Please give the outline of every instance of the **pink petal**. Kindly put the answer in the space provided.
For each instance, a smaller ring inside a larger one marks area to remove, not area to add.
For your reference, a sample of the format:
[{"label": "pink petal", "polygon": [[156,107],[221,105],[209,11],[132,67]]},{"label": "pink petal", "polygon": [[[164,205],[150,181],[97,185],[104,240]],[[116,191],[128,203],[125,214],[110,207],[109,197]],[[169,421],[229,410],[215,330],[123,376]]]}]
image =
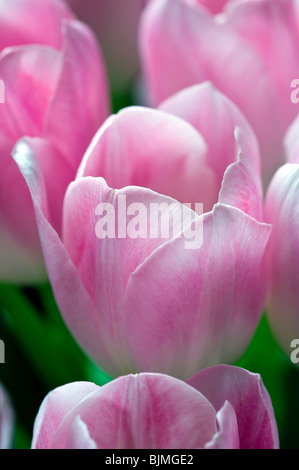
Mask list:
[{"label": "pink petal", "polygon": [[186,448],[203,447],[216,431],[216,414],[215,410],[202,394],[177,379],[159,374],[142,374],[135,376],[127,376],[119,378],[102,387],[73,408],[57,429],[52,444],[52,448],[65,448],[73,422],[79,414],[82,421],[87,425],[91,437],[96,443],[98,448],[107,449],[134,449],[147,448],[151,449]]},{"label": "pink petal", "polygon": [[[128,339],[124,330],[123,323],[126,316],[124,296],[126,287],[132,272],[134,272],[154,250],[184,228],[181,220],[183,206],[175,201],[144,188],[128,187],[121,190],[111,190],[101,178],[84,177],[78,179],[70,185],[66,195],[64,209],[64,222],[63,241],[72,261],[77,269],[83,284],[97,307],[97,319],[100,323],[101,327],[96,341],[104,344],[111,356],[109,370],[113,374],[136,370],[128,352],[127,343]],[[171,226],[167,239],[160,231],[156,236],[150,237],[150,228],[154,226],[154,217],[150,211],[150,204],[158,204],[162,209],[162,216],[166,215],[170,205],[174,203],[173,222],[173,231]],[[110,237],[97,234],[97,225],[101,220],[95,211],[99,203],[108,205],[116,216],[108,214],[109,222],[115,230]],[[127,232],[128,225],[132,217],[126,215],[126,209],[133,204],[142,204],[146,214],[140,213],[140,236],[134,237]],[[72,322],[76,321],[74,313],[64,309],[64,305],[60,304],[61,312]],[[190,214],[191,220],[182,221],[187,224],[197,215],[192,211],[185,209]],[[101,356],[93,355],[100,365],[102,361]],[[98,348],[90,339],[87,345]],[[77,330],[78,338],[83,335]]]},{"label": "pink petal", "polygon": [[28,146],[25,147],[18,145],[14,152],[14,157],[28,185],[32,197],[40,238],[48,273],[53,289],[57,303],[63,314],[65,322],[86,352],[94,358],[101,358],[101,363],[105,369],[109,366],[106,364],[107,352],[104,342],[99,341],[102,330],[95,305],[82,283],[76,268],[72,262],[66,249],[58,235],[49,222],[49,207],[44,178],[36,161],[33,157]]},{"label": "pink petal", "polygon": [[25,135],[34,136],[39,135],[43,132],[45,121],[45,115],[54,91],[59,74],[61,63],[61,56],[59,52],[46,46],[37,46],[26,46],[7,49],[0,55],[0,77],[3,81],[5,85],[5,103],[0,106],[0,116],[1,132],[13,142],[21,138]]},{"label": "pink petal", "polygon": [[15,150],[23,154],[27,153],[37,161],[42,172],[45,183],[45,189],[47,196],[48,212],[48,218],[51,224],[58,233],[61,234],[62,214],[63,203],[66,190],[69,184],[75,177],[75,173],[61,154],[47,140],[40,138],[23,138],[19,144],[23,148]]},{"label": "pink petal", "polygon": [[[224,95],[215,88],[211,82],[205,82],[187,88],[175,94],[159,105],[159,109],[175,115],[185,120],[195,127],[202,136],[207,145],[207,162],[213,169],[216,173],[219,186],[220,187],[226,167],[236,161],[238,147],[234,137],[235,128],[239,127],[252,141],[256,140],[252,130],[247,121],[237,107]],[[258,169],[260,164],[259,159],[259,150],[255,141],[256,150],[252,156]]]},{"label": "pink petal", "polygon": [[[196,2],[185,2],[178,0],[153,0],[144,11],[142,16],[140,36],[140,46],[144,75],[151,102],[156,105],[179,90],[194,84],[209,80],[235,103],[245,115],[257,135],[261,148],[264,180],[267,184],[275,169],[283,162],[282,138],[296,111],[290,99],[282,99],[283,96],[290,96],[290,84],[292,79],[297,76],[298,59],[294,52],[297,42],[294,36],[294,27],[289,8],[280,15],[281,7],[266,1],[236,3],[236,7],[231,6],[228,13],[219,17],[196,5]],[[258,5],[256,10],[261,9],[261,19],[254,13],[252,23],[256,22],[260,27],[260,21],[263,35],[267,38],[274,38],[271,44],[267,44],[268,60],[248,38],[252,30],[248,27],[246,11],[253,5]],[[287,48],[285,73],[275,58],[277,53],[279,57]],[[271,12],[264,22],[263,10]],[[282,93],[278,83],[283,87],[286,93]],[[280,111],[273,114],[273,106]],[[256,107],[256,103],[263,104]]]},{"label": "pink petal", "polygon": [[229,401],[225,401],[225,402],[221,409],[217,413],[216,417],[219,429],[217,433],[213,436],[212,440],[205,445],[205,448],[210,449],[239,449],[240,447],[238,425],[236,415],[234,409]]},{"label": "pink petal", "polygon": [[62,67],[56,89],[49,108],[45,125],[45,137],[51,141],[67,159],[70,165],[76,169],[92,137],[109,113],[108,94],[105,69],[97,42],[91,31],[83,23],[72,21],[64,23],[64,44],[62,60]]},{"label": "pink petal", "polygon": [[[265,249],[269,237],[270,227],[257,222],[235,208],[220,204],[215,206],[213,212],[203,215],[203,245],[196,249],[186,249],[186,237],[178,236],[154,251],[131,275],[126,288],[125,301],[124,329],[133,362],[137,370],[166,372],[182,378],[189,377],[199,369],[216,363],[234,361],[243,353],[252,337],[264,307],[267,279],[265,275],[264,257]],[[196,227],[202,222],[201,218],[195,221]]]},{"label": "pink petal", "polygon": [[288,356],[292,353],[291,341],[298,337],[299,319],[298,313],[299,309],[298,285],[299,279],[298,267],[299,253],[299,245],[298,241],[299,233],[298,224],[299,164],[288,164],[283,166],[277,171],[272,180],[267,193],[265,205],[265,219],[273,225],[268,251],[270,281],[268,299],[268,306],[267,310],[272,328],[276,337]]},{"label": "pink petal", "polygon": [[26,183],[21,175],[17,166],[11,156],[11,152],[13,147],[13,143],[2,136],[0,143],[1,154],[0,165],[1,182],[0,189],[0,279],[9,282],[35,282],[46,278],[46,274],[32,202]]},{"label": "pink petal", "polygon": [[219,202],[224,204],[231,205],[240,209],[244,212],[257,220],[262,221],[263,217],[263,189],[259,170],[256,169],[256,160],[254,157],[259,153],[256,153],[256,140],[249,135],[246,135],[240,128],[236,128],[235,135],[235,139],[239,146],[238,160],[229,166],[224,174],[222,185],[219,195]]},{"label": "pink petal", "polygon": [[42,449],[50,448],[56,431],[60,424],[72,409],[80,402],[98,389],[97,385],[87,382],[77,382],[65,385],[64,385],[55,389],[47,395],[42,404],[36,417],[34,425],[32,442],[31,447],[34,449],[44,448]]},{"label": "pink petal", "polygon": [[96,449],[97,447],[95,441],[91,438],[89,433],[88,428],[85,423],[81,420],[79,414],[74,420],[69,434],[68,439],[66,446],[67,449]]},{"label": "pink petal", "polygon": [[20,45],[32,43],[47,44],[59,49],[62,43],[61,26],[62,19],[69,19],[73,18],[73,14],[64,2],[57,0],[25,0],[9,0],[11,1],[0,0],[0,28],[1,32],[0,45],[0,49],[10,46]]},{"label": "pink petal", "polygon": [[279,447],[277,427],[270,397],[263,384],[261,377],[244,369],[225,365],[219,365],[199,372],[186,382],[201,392],[212,403],[216,410],[220,410],[225,401],[229,401],[233,408],[236,414],[238,425],[241,449],[257,448],[271,449]]},{"label": "pink petal", "polygon": [[[199,85],[195,85],[175,94],[160,105],[160,109],[176,115],[193,125],[203,137],[207,145],[207,164],[213,169],[217,176],[218,192],[223,180],[219,201],[239,208],[253,217],[261,220],[263,199],[260,174],[260,159],[258,143],[254,134],[248,123],[236,106],[210,83],[206,82]],[[227,169],[230,164],[231,168]],[[224,173],[225,177],[223,182]]]},{"label": "pink petal", "polygon": [[103,176],[110,187],[119,188],[129,185],[146,187],[165,195],[172,197],[183,203],[203,202],[205,211],[211,209],[217,200],[217,190],[215,173],[206,163],[206,146],[200,134],[186,122],[165,112],[141,107],[128,107],[109,119],[103,126],[93,141],[86,154],[78,174],[80,176]]}]

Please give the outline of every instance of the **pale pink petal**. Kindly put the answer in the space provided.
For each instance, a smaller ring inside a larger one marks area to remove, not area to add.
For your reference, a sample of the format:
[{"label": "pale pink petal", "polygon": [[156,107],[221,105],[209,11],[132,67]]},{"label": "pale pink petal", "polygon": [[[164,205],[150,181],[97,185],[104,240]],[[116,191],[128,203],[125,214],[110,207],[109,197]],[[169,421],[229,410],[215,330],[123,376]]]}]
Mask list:
[{"label": "pale pink petal", "polygon": [[[218,191],[222,185],[219,201],[239,208],[251,216],[260,220],[262,211],[262,192],[260,172],[260,157],[258,144],[255,136],[247,121],[235,105],[221,93],[208,81],[198,85],[195,85],[177,93],[162,103],[159,108],[182,118],[194,126],[203,137],[207,145],[207,153],[206,160],[208,165],[213,169],[217,176]],[[230,164],[231,168],[227,169]],[[224,173],[225,177],[223,182]]]},{"label": "pale pink petal", "polygon": [[34,449],[44,448],[42,449],[50,448],[56,431],[61,422],[76,405],[98,389],[98,386],[92,383],[86,382],[75,382],[57,388],[49,393],[42,403],[35,420],[31,447]]},{"label": "pale pink petal", "polygon": [[[102,178],[85,177],[78,179],[70,185],[65,198],[63,229],[63,242],[80,276],[82,283],[98,308],[97,318],[101,326],[97,342],[104,344],[111,356],[110,370],[112,374],[136,370],[128,352],[126,333],[123,324],[126,316],[124,296],[126,287],[132,272],[158,247],[177,234],[196,217],[195,213],[174,200],[160,195],[148,189],[135,187],[127,187],[120,190],[111,190]],[[158,232],[151,235],[151,228],[156,228],[155,215],[150,208],[153,203],[161,209],[161,219],[166,220],[170,205],[172,209],[167,230],[162,232],[158,223]],[[72,322],[76,322],[76,314],[65,309],[66,305],[60,304],[61,312]],[[130,223],[134,223],[134,217],[138,218],[136,232],[130,229]],[[107,220],[107,234],[103,228],[101,233],[101,220]],[[107,210],[107,214],[98,212],[97,206]],[[97,345],[90,339],[88,345],[97,349]],[[131,215],[126,215],[129,207],[135,209]],[[102,360],[101,356],[93,355],[101,365]],[[78,329],[77,334],[81,338],[82,334]],[[181,216],[184,212],[186,219]]]},{"label": "pale pink petal", "polygon": [[65,159],[51,143],[41,138],[33,138],[25,137],[20,143],[23,147],[21,151],[23,153],[27,152],[37,161],[42,172],[45,183],[45,190],[47,194],[48,207],[49,211],[48,216],[49,221],[58,234],[61,234],[62,216],[63,203],[66,190],[69,184],[75,177],[75,172]]},{"label": "pale pink petal", "polygon": [[108,92],[105,69],[98,44],[91,31],[82,23],[74,21],[64,22],[64,45],[62,53],[62,65],[57,85],[48,110],[44,134],[60,151],[68,161],[76,170],[91,139],[98,128],[106,118],[109,112]]},{"label": "pale pink petal", "polygon": [[[133,362],[137,370],[166,372],[182,378],[189,377],[199,369],[216,363],[234,361],[243,353],[250,341],[258,323],[263,310],[265,300],[267,281],[265,274],[264,255],[271,227],[259,223],[235,208],[220,204],[215,206],[213,212],[203,215],[203,245],[197,248],[187,249],[184,233],[154,251],[131,275],[126,288],[125,301],[124,329]],[[194,239],[200,231],[201,217],[194,222]]]},{"label": "pale pink petal", "polygon": [[259,374],[255,374],[241,368],[225,365],[220,365],[200,371],[186,382],[191,385],[201,392],[212,403],[216,410],[220,410],[225,401],[229,401],[235,412],[238,424],[240,443],[240,448],[244,449],[255,448],[259,448],[270,449],[279,447],[278,434],[274,413],[270,397],[265,387]]},{"label": "pale pink petal", "polygon": [[265,207],[265,218],[273,227],[269,245],[268,254],[270,280],[267,311],[269,316],[271,326],[275,335],[288,356],[292,353],[291,341],[298,337],[299,319],[299,301],[298,290],[299,274],[298,270],[299,256],[299,228],[298,224],[299,216],[299,165],[290,163],[283,166],[277,171],[272,180],[267,193]]},{"label": "pale pink petal", "polygon": [[[153,0],[145,9],[142,17],[140,33],[140,48],[146,85],[151,102],[156,105],[179,90],[194,84],[209,80],[235,103],[244,114],[253,128],[260,143],[263,166],[263,176],[267,183],[274,171],[283,161],[283,151],[282,140],[285,131],[296,111],[290,99],[290,82],[296,75],[298,59],[294,55],[294,45],[287,49],[286,60],[293,65],[286,65],[286,73],[279,82],[283,84],[284,94],[277,86],[277,76],[282,77],[280,64],[269,64],[247,37],[243,37],[238,28],[231,12],[240,12],[243,4],[264,4],[267,0],[259,2],[241,2],[240,8],[230,8],[230,12],[220,16],[214,16],[207,10],[191,2],[176,0]],[[280,9],[272,6],[270,18],[267,24],[262,23],[264,34],[274,38],[275,44],[271,44],[269,55],[275,57],[277,43],[283,52],[292,40],[292,33],[287,37],[287,12],[280,22],[279,18]],[[251,31],[247,23],[247,16],[243,14],[243,32]],[[273,106],[280,111],[273,114]],[[272,28],[278,36],[272,33]],[[279,45],[280,38],[283,46]],[[262,102],[260,106],[255,105]],[[292,77],[287,81],[292,73]]]},{"label": "pale pink petal", "polygon": [[47,44],[59,49],[62,43],[61,22],[64,19],[72,19],[74,16],[68,7],[62,0],[8,0],[0,0],[0,28],[1,32],[0,45],[0,49],[10,46],[20,45],[32,43]]},{"label": "pale pink petal", "polygon": [[7,282],[35,282],[42,279],[46,279],[46,274],[32,202],[27,186],[16,164],[10,155],[13,148],[13,142],[3,136],[0,139],[0,150],[1,154],[0,163],[1,184],[0,185],[0,279]]},{"label": "pale pink petal", "polygon": [[74,420],[69,434],[66,446],[67,449],[96,449],[97,447],[95,441],[91,438],[89,433],[88,428],[85,423],[81,420],[79,414]]},{"label": "pale pink petal", "polygon": [[255,167],[256,160],[254,157],[259,153],[256,153],[256,141],[252,135],[244,133],[240,128],[236,128],[235,133],[235,137],[236,141],[239,146],[238,160],[230,165],[224,174],[222,185],[219,195],[219,202],[225,204],[231,205],[240,209],[244,212],[257,220],[262,221],[263,217],[263,192],[262,183],[259,171]]},{"label": "pale pink petal", "polygon": [[205,211],[211,210],[218,197],[218,191],[215,173],[206,163],[206,146],[200,134],[187,122],[177,117],[161,111],[140,107],[128,107],[109,119],[103,126],[87,151],[78,174],[80,176],[103,176],[110,187],[119,188],[130,185],[146,187],[185,203],[203,203]]},{"label": "pale pink petal", "polygon": [[76,268],[72,262],[66,249],[58,235],[49,222],[49,207],[44,178],[39,167],[28,146],[18,144],[14,151],[14,157],[28,185],[32,197],[40,238],[48,273],[53,289],[57,303],[63,315],[65,322],[87,354],[91,355],[95,359],[100,358],[104,368],[108,367],[106,362],[107,356],[107,352],[104,341],[99,341],[102,330],[99,317],[93,301],[83,285]]},{"label": "pale pink petal", "polygon": [[202,394],[178,379],[158,374],[142,374],[122,377],[107,384],[78,404],[61,423],[57,429],[51,447],[64,449],[74,420],[79,413],[81,419],[87,426],[91,437],[100,449],[138,449],[145,448],[154,449],[185,448],[203,447],[206,442],[210,440],[216,431],[216,414],[215,410]]},{"label": "pale pink petal", "polygon": [[159,109],[175,115],[185,120],[195,127],[202,136],[207,145],[207,162],[217,174],[217,180],[220,187],[226,167],[237,160],[238,148],[237,143],[234,136],[235,128],[238,127],[253,141],[256,148],[251,156],[255,167],[259,168],[260,162],[258,146],[256,139],[250,126],[245,118],[239,110],[227,97],[217,90],[211,82],[206,82],[189,87],[177,93],[169,98],[159,105]]},{"label": "pale pink petal", "polygon": [[206,449],[240,449],[239,434],[238,425],[236,415],[234,409],[229,401],[225,401],[225,402],[221,409],[217,413],[216,417],[218,426],[218,432],[213,436],[212,440],[205,445]]},{"label": "pale pink petal", "polygon": [[1,104],[0,109],[0,118],[1,132],[13,142],[21,138],[25,135],[34,136],[39,135],[43,132],[45,121],[45,114],[53,94],[59,74],[61,63],[61,54],[57,51],[46,46],[37,46],[25,46],[7,49],[0,54],[0,77],[3,81],[5,85],[5,103]]}]

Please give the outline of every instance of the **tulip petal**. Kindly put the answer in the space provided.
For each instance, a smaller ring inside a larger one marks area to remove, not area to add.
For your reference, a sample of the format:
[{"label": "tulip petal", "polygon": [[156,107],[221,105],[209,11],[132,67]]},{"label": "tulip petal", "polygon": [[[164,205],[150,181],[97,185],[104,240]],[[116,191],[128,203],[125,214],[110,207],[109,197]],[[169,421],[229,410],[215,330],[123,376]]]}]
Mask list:
[{"label": "tulip petal", "polygon": [[68,438],[66,446],[67,449],[96,449],[97,447],[95,441],[91,438],[89,433],[88,428],[85,423],[81,420],[79,414],[73,422]]},{"label": "tulip petal", "polygon": [[219,195],[219,202],[224,204],[231,205],[240,209],[244,212],[257,220],[262,221],[263,217],[263,191],[260,173],[255,167],[256,143],[255,139],[250,140],[250,136],[244,134],[243,130],[238,127],[235,131],[235,139],[239,146],[238,162],[233,163],[229,166],[224,174],[222,185]]},{"label": "tulip petal", "polygon": [[238,425],[240,441],[240,449],[260,448],[269,449],[279,447],[278,435],[277,428],[270,396],[264,386],[260,375],[249,372],[247,370],[236,367],[224,365],[220,365],[200,371],[186,382],[191,385],[201,392],[212,403],[217,411],[222,407],[227,399],[234,409],[236,414]]},{"label": "tulip petal", "polygon": [[216,363],[234,361],[242,354],[251,339],[262,313],[265,299],[267,280],[265,276],[264,255],[270,232],[270,226],[259,223],[235,208],[217,203],[213,211],[195,220],[194,237],[203,221],[203,244],[198,248],[186,250],[186,237],[181,234],[154,251],[131,275],[126,288],[124,325],[131,356],[137,370],[166,372],[181,378],[189,377],[199,369]]},{"label": "tulip petal", "polygon": [[[238,109],[227,97],[217,90],[211,82],[205,82],[203,83],[194,85],[176,93],[159,105],[159,109],[175,115],[183,119],[188,122],[197,129],[204,139],[207,145],[207,164],[213,168],[216,173],[219,186],[220,187],[226,167],[236,161],[237,153],[237,145],[234,136],[234,132],[236,127],[243,129],[244,133],[248,135],[252,141],[256,139],[246,119]],[[259,153],[256,142],[255,144],[256,148],[252,155],[258,169],[259,161]]]},{"label": "tulip petal", "polygon": [[[64,42],[62,66],[57,86],[47,116],[45,127],[45,135],[61,152],[73,167],[77,168],[90,141],[96,131],[108,114],[109,110],[106,74],[98,45],[91,31],[82,23],[74,21],[64,22]],[[73,118],[75,111],[77,119]]]},{"label": "tulip petal", "polygon": [[98,386],[92,383],[86,382],[77,382],[65,385],[64,385],[55,389],[47,395],[42,404],[36,417],[34,425],[32,443],[31,447],[34,449],[45,448],[43,449],[50,448],[52,440],[59,425],[71,410],[82,400],[87,398],[91,394],[97,390]]},{"label": "tulip petal", "polygon": [[13,156],[19,167],[28,185],[32,197],[40,238],[49,277],[57,303],[63,313],[65,322],[87,354],[96,358],[100,357],[105,369],[107,353],[104,342],[99,341],[101,329],[97,312],[96,307],[82,283],[76,268],[72,262],[66,249],[58,235],[49,222],[49,208],[44,179],[38,164],[32,155],[32,151],[28,145],[19,143],[14,150]]},{"label": "tulip petal", "polygon": [[9,140],[2,136],[0,143],[1,154],[0,165],[1,182],[0,187],[0,273],[0,279],[9,282],[35,282],[46,278],[46,272],[36,224],[35,216],[29,191],[25,182],[16,164],[10,155],[14,144]]},{"label": "tulip petal", "polygon": [[[205,82],[199,85],[195,85],[175,94],[160,105],[159,108],[182,118],[194,126],[203,137],[207,145],[207,164],[213,169],[217,176],[217,182],[219,190],[222,183],[221,192],[219,196],[219,202],[232,205],[239,208],[249,215],[260,220],[262,216],[262,202],[263,198],[260,174],[260,159],[258,143],[254,134],[248,123],[236,106],[209,82]],[[227,169],[230,164],[231,168]],[[225,177],[223,182],[224,173]]]},{"label": "tulip petal", "polygon": [[119,188],[130,185],[146,187],[165,195],[172,197],[183,203],[203,203],[205,212],[211,209],[217,200],[217,186],[214,172],[206,163],[206,146],[200,134],[186,122],[165,112],[141,107],[129,107],[109,119],[100,130],[86,153],[79,171],[78,175],[91,176],[103,176],[110,187]]},{"label": "tulip petal", "polygon": [[276,337],[289,357],[291,351],[291,341],[298,337],[299,319],[298,313],[299,309],[298,289],[299,275],[298,271],[299,249],[298,239],[299,235],[298,222],[299,169],[299,165],[295,163],[288,163],[280,168],[273,177],[267,193],[265,205],[265,220],[269,221],[273,227],[268,250],[268,254],[270,281],[267,307],[270,323]]},{"label": "tulip petal", "polygon": [[216,431],[216,411],[201,393],[177,379],[159,374],[141,374],[121,377],[107,384],[78,404],[65,418],[57,429],[52,442],[52,448],[64,448],[74,420],[79,414],[82,421],[88,424],[88,429],[91,437],[96,443],[98,447],[103,449],[118,448],[139,449],[143,448],[158,449],[203,447]]},{"label": "tulip petal", "polygon": [[[195,213],[172,199],[160,195],[148,189],[136,187],[128,187],[121,190],[111,190],[102,178],[85,177],[78,179],[70,185],[65,197],[63,229],[63,241],[72,261],[77,268],[82,282],[97,306],[98,310],[97,317],[101,325],[101,331],[97,340],[104,343],[111,354],[111,364],[113,368],[108,370],[113,374],[122,372],[135,371],[128,353],[126,344],[127,340],[123,330],[124,304],[123,298],[127,283],[131,274],[155,249],[178,233],[196,217]],[[151,210],[151,205],[156,205],[162,211],[161,220],[166,220],[170,209],[169,221],[165,231],[159,230],[151,236],[151,228],[158,228],[155,217],[155,213]],[[98,206],[107,210],[107,219],[108,231],[112,231],[111,236],[105,233],[101,235],[97,228],[104,217],[99,218],[96,211]],[[139,217],[137,234],[131,233],[129,223],[135,220],[128,213],[130,207],[136,209],[136,217]],[[62,315],[69,314],[60,304]],[[96,360],[101,361],[100,355]],[[88,344],[93,345],[91,339]]]},{"label": "tulip petal", "polygon": [[[281,101],[281,97],[290,96],[289,86],[291,81],[297,74],[291,77],[284,95],[277,87],[271,71],[281,70],[279,64],[271,69],[247,38],[242,36],[230,18],[230,13],[214,16],[207,10],[198,6],[195,2],[185,2],[178,0],[153,0],[144,10],[141,21],[140,36],[140,48],[145,80],[150,102],[156,105],[181,89],[208,80],[212,81],[216,87],[232,100],[244,114],[253,128],[260,143],[263,165],[263,174],[266,183],[283,160],[282,140],[285,131],[296,109],[290,100]],[[278,105],[279,113],[273,113],[273,104]],[[249,31],[246,14],[244,30]],[[261,4],[265,2],[242,2],[246,4]],[[279,33],[285,30],[285,24],[281,24]],[[292,56],[292,64],[299,61]],[[274,16],[280,17],[273,7]],[[271,36],[277,38],[271,31]],[[262,106],[255,105],[262,102]]]},{"label": "tulip petal", "polygon": [[27,137],[22,139],[19,145],[25,146],[22,149],[18,148],[18,152],[30,153],[37,162],[42,173],[45,183],[45,191],[47,195],[48,211],[47,218],[58,234],[61,234],[62,214],[63,203],[66,190],[69,184],[75,177],[75,172],[69,165],[65,159],[53,145],[46,140],[41,138],[31,138]]},{"label": "tulip petal", "polygon": [[217,413],[216,417],[219,429],[217,433],[214,435],[212,440],[205,445],[205,448],[210,449],[236,449],[240,448],[239,436],[238,425],[236,415],[234,409],[229,401],[225,401],[223,406]]},{"label": "tulip petal", "polygon": [[0,77],[3,81],[5,85],[5,103],[0,106],[0,118],[1,130],[3,134],[14,142],[26,135],[34,136],[39,135],[43,132],[46,111],[54,91],[61,64],[61,56],[59,52],[46,46],[38,46],[32,45],[6,49],[0,54]]},{"label": "tulip petal", "polygon": [[1,50],[7,47],[32,43],[47,44],[59,49],[62,43],[61,22],[64,19],[73,19],[73,14],[65,3],[58,0],[25,0],[12,0],[8,1],[4,0],[0,0],[0,7],[1,11],[0,20],[0,28],[1,32],[0,45]]}]

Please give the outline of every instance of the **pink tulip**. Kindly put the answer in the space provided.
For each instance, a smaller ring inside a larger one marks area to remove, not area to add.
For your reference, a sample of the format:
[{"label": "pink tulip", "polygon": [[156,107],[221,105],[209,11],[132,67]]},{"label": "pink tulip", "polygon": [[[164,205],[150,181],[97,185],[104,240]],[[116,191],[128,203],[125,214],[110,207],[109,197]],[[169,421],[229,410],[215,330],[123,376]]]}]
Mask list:
[{"label": "pink tulip", "polygon": [[66,448],[71,449],[201,449],[266,448],[270,449],[279,447],[277,428],[270,397],[259,375],[237,367],[221,365],[203,370],[185,382],[166,375],[146,373],[121,377],[101,387],[88,382],[75,382],[60,387],[50,392],[44,400],[35,420],[32,443],[32,449]]},{"label": "pink tulip", "polygon": [[[107,120],[96,135],[83,160],[76,180],[69,186],[64,200],[62,233],[61,238],[50,223],[42,172],[38,169],[30,139],[24,139],[15,147],[14,156],[29,186],[33,200],[47,267],[57,303],[66,323],[81,346],[102,368],[113,376],[134,371],[161,372],[184,378],[209,365],[236,360],[244,351],[252,337],[263,309],[267,279],[264,272],[264,254],[271,227],[257,220],[261,215],[262,193],[255,136],[237,108],[209,84],[203,84],[175,96],[158,110],[138,107],[127,108]],[[173,230],[165,234],[151,210],[152,205],[159,205],[162,212],[161,220],[167,220],[169,206],[174,203]],[[180,204],[203,202],[207,212],[201,215]],[[165,110],[185,114],[187,121]],[[189,249],[188,239],[199,243]],[[101,211],[106,206],[106,227]],[[199,240],[203,225],[203,245]],[[123,200],[129,208],[123,213]],[[136,214],[136,203],[143,206]],[[208,122],[213,122],[213,133],[209,127]],[[197,132],[200,127],[206,140]],[[220,172],[226,170],[220,182]]]},{"label": "pink tulip", "polygon": [[2,384],[0,382],[0,449],[8,449],[12,447],[13,433],[14,431],[15,417],[11,402],[7,392]]},{"label": "pink tulip", "polygon": [[151,0],[145,10],[142,16],[140,31],[140,52],[146,85],[151,103],[155,105],[182,88],[207,80],[210,80],[238,106],[250,122],[258,138],[261,150],[264,183],[269,181],[274,172],[284,161],[283,137],[288,127],[298,112],[298,108],[291,100],[291,82],[299,77],[298,10],[296,2],[288,0],[232,0],[228,1],[186,0]]},{"label": "pink tulip", "polygon": [[142,10],[147,0],[132,0],[128,3],[123,1],[115,0],[66,0],[78,18],[88,24],[96,34],[99,40],[106,62],[110,78],[111,87],[116,94],[125,91],[136,79],[139,74],[139,62],[137,42],[137,37],[139,18]]},{"label": "pink tulip", "polygon": [[[5,102],[0,105],[0,280],[11,282],[35,282],[44,278],[46,274],[32,202],[28,189],[11,155],[15,143],[24,136],[29,136],[35,156],[43,172],[48,199],[50,221],[60,234],[62,203],[65,190],[69,183],[74,178],[80,161],[95,131],[108,115],[108,99],[105,72],[97,42],[89,29],[79,22],[66,19],[63,15],[67,10],[63,3],[55,1],[14,1],[8,2],[0,1],[0,24],[6,33],[4,45],[23,43],[27,40],[35,42],[49,41],[50,45],[59,46],[62,38],[62,49],[35,44],[10,47],[3,50],[0,56],[0,79],[4,85]],[[25,22],[22,28],[18,25],[30,15],[30,22]],[[32,31],[35,23],[40,26]],[[44,30],[44,37],[39,35]]]},{"label": "pink tulip", "polygon": [[299,228],[298,224],[299,210],[299,155],[297,151],[297,163],[287,163],[278,170],[274,176],[268,189],[265,207],[265,219],[274,226],[270,239],[268,253],[270,280],[267,312],[275,336],[287,355],[291,358],[293,362],[298,363],[299,329],[299,297],[298,293],[299,273]]}]

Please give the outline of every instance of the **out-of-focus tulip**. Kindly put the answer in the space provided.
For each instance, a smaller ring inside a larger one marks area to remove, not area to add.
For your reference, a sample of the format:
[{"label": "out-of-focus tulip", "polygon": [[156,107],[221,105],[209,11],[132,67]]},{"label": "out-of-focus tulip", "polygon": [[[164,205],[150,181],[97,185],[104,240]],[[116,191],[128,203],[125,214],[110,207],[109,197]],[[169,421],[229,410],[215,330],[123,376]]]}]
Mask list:
[{"label": "out-of-focus tulip", "polygon": [[139,75],[139,60],[137,43],[138,29],[138,25],[141,12],[147,0],[131,0],[127,2],[116,0],[67,0],[67,1],[78,18],[85,22],[93,29],[97,36],[101,45],[107,66],[112,90],[117,93],[121,93],[130,87]]},{"label": "out-of-focus tulip", "polygon": [[0,449],[8,449],[12,447],[13,436],[15,420],[15,416],[10,399],[7,392],[2,384],[0,382]]},{"label": "out-of-focus tulip", "polygon": [[[90,29],[78,21],[66,19],[63,14],[66,9],[61,2],[46,0],[42,2],[30,0],[26,2],[15,0],[11,2],[0,2],[0,21],[1,27],[0,40],[3,46],[27,42],[44,42],[59,47],[62,39],[61,49],[44,45],[34,44],[10,47],[5,48],[0,55],[0,77],[6,97],[0,105],[0,281],[28,283],[44,279],[46,274],[32,202],[28,189],[11,155],[15,143],[24,136],[29,136],[36,157],[43,172],[48,198],[50,221],[60,233],[62,203],[66,187],[75,176],[80,161],[93,135],[109,113],[108,97],[105,70],[96,39]],[[34,29],[35,23],[39,24],[39,29]],[[30,15],[30,22],[24,21]]]},{"label": "out-of-focus tulip", "polygon": [[299,163],[298,140],[299,135],[297,132],[297,142],[294,136],[294,130],[299,127],[297,121],[288,133],[287,146],[288,157],[291,162],[284,165],[275,173],[268,190],[265,205],[265,220],[273,225],[268,251],[270,286],[269,284],[268,314],[274,334],[288,356],[295,355],[293,362],[299,363],[298,352],[294,348],[299,346],[299,295],[298,290],[299,278]]},{"label": "out-of-focus tulip", "polygon": [[259,375],[251,373],[244,369],[222,365],[202,370],[186,382],[161,374],[142,373],[138,375],[123,376],[101,387],[88,382],[76,382],[62,386],[50,392],[44,400],[36,417],[32,442],[32,449],[66,448],[71,449],[193,449],[197,448],[214,449],[231,449],[235,448],[258,449],[271,449],[279,447],[277,427],[270,398]]},{"label": "out-of-focus tulip", "polygon": [[142,18],[140,32],[140,52],[147,89],[151,103],[156,105],[180,89],[205,80],[210,80],[237,105],[247,118],[254,129],[260,143],[264,182],[268,183],[275,170],[284,162],[283,137],[288,127],[298,112],[298,108],[291,100],[291,82],[299,77],[299,48],[298,5],[295,1],[285,0],[237,0],[225,1],[189,0],[152,0],[145,9]]},{"label": "out-of-focus tulip", "polygon": [[[264,267],[264,253],[270,230],[269,226],[256,220],[261,216],[262,193],[255,136],[238,110],[220,93],[207,83],[177,95],[162,105],[163,111],[131,106],[108,119],[100,129],[87,152],[80,167],[78,177],[69,187],[64,200],[62,237],[61,238],[50,224],[42,173],[38,168],[30,140],[24,139],[15,147],[14,156],[29,186],[33,199],[48,272],[59,308],[68,326],[83,349],[104,369],[113,376],[134,371],[161,372],[184,378],[209,365],[236,360],[244,351],[252,337],[263,309],[266,286]],[[205,213],[200,216],[180,203],[204,202]],[[159,207],[162,218],[151,212],[152,207]],[[159,220],[167,222],[168,234],[163,231]],[[178,117],[181,112],[192,124]],[[214,125],[212,133],[207,125],[208,121]],[[196,128],[203,130],[205,142]],[[203,226],[203,244],[200,238]],[[191,250],[188,241],[194,242]],[[225,172],[220,178],[220,168]]]}]

